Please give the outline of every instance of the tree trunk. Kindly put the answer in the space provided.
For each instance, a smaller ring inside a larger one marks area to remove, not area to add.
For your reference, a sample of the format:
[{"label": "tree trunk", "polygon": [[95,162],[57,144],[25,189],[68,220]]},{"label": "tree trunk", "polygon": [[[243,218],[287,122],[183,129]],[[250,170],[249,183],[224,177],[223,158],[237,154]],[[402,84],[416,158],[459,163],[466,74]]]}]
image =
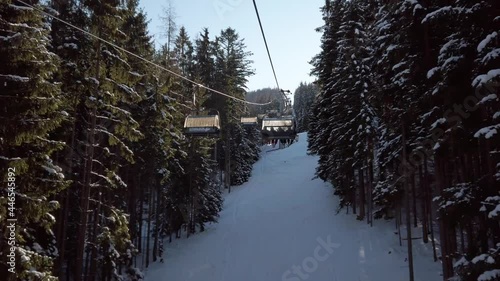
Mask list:
[{"label": "tree trunk", "polygon": [[[194,138],[190,138],[190,148],[189,155],[190,159],[189,164],[189,186],[188,201],[188,212],[189,216],[187,224],[187,238],[190,238],[189,237],[192,232],[194,222],[193,213],[193,207],[194,209],[193,202],[193,181],[194,173],[193,164],[194,160],[193,158],[195,150],[194,147],[195,146],[194,142]],[[227,174],[226,177],[228,176]]]},{"label": "tree trunk", "polygon": [[412,207],[413,215],[414,227],[417,228],[418,226],[418,220],[417,203],[416,196],[417,198],[416,191],[415,173],[411,172],[409,182],[411,186]]},{"label": "tree trunk", "polygon": [[366,178],[366,191],[365,195],[366,199],[366,215],[365,213],[366,219],[366,223],[369,224],[370,222],[370,184],[369,180],[370,180],[369,176],[368,165],[368,160],[365,164],[365,168],[366,167],[364,171],[365,173],[364,177]]},{"label": "tree trunk", "polygon": [[465,241],[464,230],[464,229],[461,225],[460,227],[460,235],[461,249],[461,253],[464,254],[466,253]]},{"label": "tree trunk", "polygon": [[[440,240],[442,241],[441,246],[442,261],[443,271],[443,281],[453,277],[453,273],[452,264],[450,257],[450,251],[448,242],[450,238],[449,229],[449,224],[445,218],[440,218]],[[444,166],[441,159],[437,156],[435,160],[436,162],[435,166],[436,168],[436,177],[438,189],[441,195],[443,191],[444,187]]]},{"label": "tree trunk", "polygon": [[141,266],[145,267],[144,252],[144,247],[143,243],[144,243],[143,237],[144,211],[144,202],[145,198],[144,189],[141,183],[141,179],[142,173],[140,167],[136,177],[137,179],[137,185],[136,185],[139,189],[139,201],[138,222],[139,228],[138,247],[138,251],[142,254],[141,257],[142,258],[141,262]]},{"label": "tree trunk", "polygon": [[231,159],[230,140],[229,135],[227,135],[226,140],[225,160],[225,176],[226,188],[228,189],[228,193],[232,192],[231,191]]},{"label": "tree trunk", "polygon": [[373,184],[374,180],[373,165],[373,161],[370,161],[369,166],[369,192],[370,202],[369,200],[370,210],[370,214],[369,212],[370,220],[370,225],[373,226],[373,205],[374,207],[373,200]]},{"label": "tree trunk", "polygon": [[75,281],[83,281],[83,266],[85,250],[88,216],[91,183],[93,166],[94,138],[96,122],[96,108],[94,108],[90,116],[90,121],[91,127],[88,133],[89,142],[86,149],[86,158],[84,170],[84,184],[81,196],[80,206],[81,212],[80,224],[78,229],[77,248],[75,274]]},{"label": "tree trunk", "polygon": [[475,235],[473,225],[473,220],[471,220],[467,222],[467,254],[470,256],[476,256],[478,253],[478,249],[474,240]]},{"label": "tree trunk", "polygon": [[[485,140],[479,138],[478,155],[478,167],[479,177],[483,177],[489,173],[489,161],[488,150],[483,147],[487,147],[487,143],[485,144]],[[484,215],[480,215],[478,220],[479,228],[477,232],[479,237],[480,247],[480,251],[483,253],[488,251],[489,246],[488,244],[487,225],[486,217]],[[488,175],[488,182],[490,182],[490,176],[492,175]]]},{"label": "tree trunk", "polygon": [[450,235],[450,239],[448,240],[449,244],[449,248],[451,268],[453,269],[453,259],[455,258],[457,251],[458,247],[457,246],[457,238],[456,227],[455,222],[452,222],[450,228],[449,227]]},{"label": "tree trunk", "polygon": [[364,176],[364,172],[362,168],[358,170],[359,183],[360,201],[360,206],[359,204],[360,211],[358,216],[358,220],[364,220],[365,212],[365,193]]},{"label": "tree trunk", "polygon": [[429,211],[429,223],[431,239],[433,251],[433,257],[435,262],[437,262],[438,261],[436,243],[435,244],[434,227],[434,221],[432,215],[432,211]]},{"label": "tree trunk", "polygon": [[[127,205],[130,216],[129,224],[130,228],[130,239],[134,245],[138,245],[137,240],[138,240],[137,229],[136,198],[136,194],[137,184],[135,180],[135,176],[131,180],[131,175],[136,175],[138,173],[136,172],[137,162],[136,164],[127,166],[124,172],[126,176],[128,201]],[[133,260],[134,267],[137,267],[137,256],[134,256]]]},{"label": "tree trunk", "polygon": [[175,229],[173,227],[174,224],[173,219],[173,212],[174,211],[170,210],[168,215],[169,219],[169,228],[168,226],[169,232],[169,243],[173,242],[172,241],[172,234],[174,230],[175,232]]},{"label": "tree trunk", "polygon": [[[419,180],[419,186],[421,194],[421,201],[420,199],[421,207],[422,229],[422,235],[423,241],[424,243],[428,243],[428,227],[427,204],[427,194],[424,180],[422,164],[420,164],[419,167],[419,172],[418,176]],[[423,161],[426,161],[425,157]]]},{"label": "tree trunk", "polygon": [[92,249],[90,259],[90,268],[89,270],[91,275],[87,275],[86,280],[93,281],[95,280],[95,275],[97,271],[97,265],[98,247],[97,242],[98,228],[99,220],[101,205],[102,195],[100,191],[98,194],[98,198],[96,203],[97,205],[94,211],[93,221],[92,225],[92,235],[90,239],[90,241],[92,245]]},{"label": "tree trunk", "polygon": [[398,200],[396,210],[396,217],[397,229],[399,241],[400,246],[402,246],[401,228],[401,203],[399,199]]},{"label": "tree trunk", "polygon": [[431,186],[429,181],[428,162],[427,155],[424,155],[424,188],[426,196],[425,200],[427,209],[426,208],[427,213],[425,215],[427,216],[429,224],[429,228],[431,236],[431,240],[432,244],[434,261],[437,262],[438,260],[436,247],[434,233],[434,224],[432,208],[432,191]]},{"label": "tree trunk", "polygon": [[[148,198],[148,212],[147,221],[146,246],[145,263],[145,267],[148,268],[149,267],[150,249],[151,226],[151,219],[153,215],[154,197],[154,190],[150,185],[149,189]],[[154,186],[154,178],[152,181]],[[151,173],[149,173],[150,175],[151,177]]]},{"label": "tree trunk", "polygon": [[[406,211],[406,217],[407,239],[408,258],[409,270],[409,281],[414,281],[413,257],[412,248],[412,234],[411,223],[410,218],[411,220],[410,208],[411,210],[410,203],[410,194],[409,185],[408,181],[409,181],[408,177],[403,177],[404,181],[404,189],[406,201],[405,203]],[[407,161],[406,148],[405,128],[403,123],[402,130],[402,139],[403,137],[402,143],[403,159],[405,162]],[[413,171],[410,175],[414,180]]]},{"label": "tree trunk", "polygon": [[[69,213],[70,205],[70,193],[72,185],[65,190],[63,194],[64,202],[62,205],[60,218],[59,223],[58,239],[59,245],[57,263],[56,267],[57,269],[59,278],[62,280],[64,279],[64,275],[63,266],[65,262],[67,264],[65,253],[66,255],[66,250],[67,230]],[[66,160],[65,160],[68,166],[67,174],[69,179],[73,179],[74,153],[75,149],[76,137],[76,121],[78,98],[77,96],[73,105],[73,109],[75,114],[73,122],[72,122],[70,147],[69,154]]]},{"label": "tree trunk", "polygon": [[154,236],[153,251],[153,262],[156,262],[158,254],[159,236],[160,231],[163,227],[164,222],[160,222],[160,214],[162,198],[162,188],[159,180],[157,180],[156,189],[157,190],[156,201],[155,223],[156,225]]},{"label": "tree trunk", "polygon": [[352,170],[350,174],[350,175],[348,183],[351,190],[351,199],[353,210],[353,214],[357,214],[357,195],[356,191],[357,191],[355,180],[354,170]]}]

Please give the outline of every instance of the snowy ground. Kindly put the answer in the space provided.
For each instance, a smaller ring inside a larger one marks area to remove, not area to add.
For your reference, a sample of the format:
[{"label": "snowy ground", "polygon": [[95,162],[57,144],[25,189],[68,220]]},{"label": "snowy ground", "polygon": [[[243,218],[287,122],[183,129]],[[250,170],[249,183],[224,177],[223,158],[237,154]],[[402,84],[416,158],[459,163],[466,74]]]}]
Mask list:
[{"label": "snowy ground", "polygon": [[[338,200],[332,194],[332,188],[320,180],[312,180],[318,158],[306,155],[306,135],[301,134],[299,142],[285,149],[262,153],[262,159],[255,165],[252,177],[248,183],[234,188],[226,197],[224,208],[219,223],[211,226],[203,233],[176,240],[171,244],[166,243],[164,263],[153,264],[146,272],[146,281],[293,281],[306,280],[329,281],[408,281],[408,264],[406,260],[406,244],[400,247],[393,223],[376,221],[371,229],[365,222],[356,221],[353,216],[342,213],[335,215]],[[433,263],[431,247],[417,241],[414,249],[416,281],[440,281],[440,263]]]}]

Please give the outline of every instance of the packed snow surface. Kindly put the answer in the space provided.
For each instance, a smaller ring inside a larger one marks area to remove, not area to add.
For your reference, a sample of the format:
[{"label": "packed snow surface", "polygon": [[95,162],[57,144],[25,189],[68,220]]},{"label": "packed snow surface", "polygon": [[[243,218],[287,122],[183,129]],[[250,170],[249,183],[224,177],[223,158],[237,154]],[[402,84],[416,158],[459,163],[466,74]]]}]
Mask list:
[{"label": "packed snow surface", "polygon": [[[256,163],[250,181],[241,186],[233,187],[231,193],[227,194],[219,222],[208,227],[206,231],[189,237],[175,240],[171,244],[165,243],[164,263],[155,263],[146,270],[146,281],[298,281],[302,280],[325,281],[408,281],[408,266],[405,241],[401,247],[393,222],[375,221],[373,228],[357,219],[351,214],[346,214],[344,209],[337,215],[338,200],[333,194],[332,187],[318,179],[313,179],[318,158],[307,154],[307,136],[300,133],[299,142],[284,149],[270,151],[271,147],[265,146],[261,159]],[[440,281],[441,264],[433,262],[431,245],[422,243],[420,239],[414,241],[415,281]],[[420,232],[413,236],[421,236]]]}]

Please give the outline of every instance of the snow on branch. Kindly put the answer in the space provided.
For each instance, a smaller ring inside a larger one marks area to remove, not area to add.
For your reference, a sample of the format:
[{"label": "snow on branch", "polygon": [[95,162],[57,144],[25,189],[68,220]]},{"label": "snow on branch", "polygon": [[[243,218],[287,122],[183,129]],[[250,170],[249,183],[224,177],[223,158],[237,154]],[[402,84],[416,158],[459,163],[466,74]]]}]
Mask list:
[{"label": "snow on branch", "polygon": [[18,157],[10,158],[5,156],[1,156],[0,154],[0,160],[13,161],[17,161],[22,160],[22,159]]},{"label": "snow on branch", "polygon": [[120,108],[112,105],[110,104],[102,104],[107,107],[108,107],[116,112],[120,112],[127,116],[130,116],[131,114],[130,112]]},{"label": "snow on branch", "polygon": [[486,271],[479,276],[477,280],[480,281],[496,280],[499,276],[500,278],[500,269],[493,269],[495,270]]},{"label": "snow on branch", "polygon": [[100,129],[96,129],[97,132],[101,132],[108,135],[112,140],[121,145],[130,155],[134,155],[133,151],[122,141],[116,136],[112,133],[106,130]]},{"label": "snow on branch", "polygon": [[495,94],[489,94],[489,95],[481,99],[478,103],[478,104],[482,104],[486,103],[490,101],[497,101],[497,95]]},{"label": "snow on branch", "polygon": [[487,83],[492,80],[496,78],[500,78],[500,68],[496,69],[489,70],[487,74],[478,75],[473,81],[471,85],[475,87],[480,86]]},{"label": "snow on branch", "polygon": [[30,78],[28,77],[24,77],[16,75],[6,74],[8,75],[0,74],[0,78],[4,78],[4,80],[16,82],[20,82],[25,83],[30,81]]},{"label": "snow on branch", "polygon": [[470,14],[480,8],[480,4],[478,3],[469,8],[461,7],[456,7],[448,6],[442,7],[434,11],[427,14],[421,22],[423,24],[424,24],[437,19],[443,16],[455,14]]},{"label": "snow on branch", "polygon": [[120,185],[124,187],[127,187],[127,185],[121,178],[121,177],[114,172],[112,172],[114,178],[118,183]]},{"label": "snow on branch", "polygon": [[496,130],[500,130],[500,124],[496,124],[498,125],[494,125],[482,128],[475,133],[474,136],[476,138],[483,136],[487,139],[491,138],[493,136],[499,132]]},{"label": "snow on branch", "polygon": [[21,33],[17,32],[19,33],[16,33],[10,36],[0,36],[0,41],[2,41],[6,42],[11,41],[11,40],[21,36]]},{"label": "snow on branch", "polygon": [[123,59],[107,50],[104,50],[101,52],[109,57],[116,59],[121,62],[125,65],[129,67],[131,66]]},{"label": "snow on branch", "polygon": [[490,63],[489,62],[499,58],[500,56],[500,48],[496,48],[486,54],[483,58],[481,62],[484,64]]},{"label": "snow on branch", "polygon": [[140,98],[140,95],[135,91],[136,90],[124,84],[117,84],[117,86],[128,94],[132,96],[132,95],[137,97]]},{"label": "snow on branch", "polygon": [[484,39],[478,44],[477,49],[477,50],[480,54],[488,44],[492,42],[492,40],[493,40],[498,37],[498,33],[495,31],[492,33],[487,35],[485,39]]},{"label": "snow on branch", "polygon": [[13,4],[12,4],[7,5],[11,8],[18,10],[31,11],[33,10],[33,8],[25,6],[21,6]]},{"label": "snow on branch", "polygon": [[62,141],[57,141],[51,140],[37,136],[36,138],[44,142],[56,145],[62,145],[62,146],[66,145],[66,142]]},{"label": "snow on branch", "polygon": [[103,179],[109,184],[112,186],[116,186],[115,185],[111,179],[104,175],[97,173],[93,171],[92,172],[91,174],[97,176],[99,178]]}]

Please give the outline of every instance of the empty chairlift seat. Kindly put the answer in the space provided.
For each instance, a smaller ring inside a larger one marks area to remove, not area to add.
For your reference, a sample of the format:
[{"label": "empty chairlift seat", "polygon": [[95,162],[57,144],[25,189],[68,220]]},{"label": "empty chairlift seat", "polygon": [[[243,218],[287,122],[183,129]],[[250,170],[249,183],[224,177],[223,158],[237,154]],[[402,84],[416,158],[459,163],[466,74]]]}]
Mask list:
[{"label": "empty chairlift seat", "polygon": [[219,116],[217,115],[193,116],[191,115],[186,117],[184,125],[184,134],[188,136],[203,137],[220,137],[220,125]]},{"label": "empty chairlift seat", "polygon": [[241,117],[241,122],[242,126],[247,127],[256,127],[258,125],[258,121],[257,117]]},{"label": "empty chairlift seat", "polygon": [[293,117],[282,117],[278,118],[264,118],[262,124],[262,128],[261,132],[264,139],[295,139],[296,135],[295,122]]}]

